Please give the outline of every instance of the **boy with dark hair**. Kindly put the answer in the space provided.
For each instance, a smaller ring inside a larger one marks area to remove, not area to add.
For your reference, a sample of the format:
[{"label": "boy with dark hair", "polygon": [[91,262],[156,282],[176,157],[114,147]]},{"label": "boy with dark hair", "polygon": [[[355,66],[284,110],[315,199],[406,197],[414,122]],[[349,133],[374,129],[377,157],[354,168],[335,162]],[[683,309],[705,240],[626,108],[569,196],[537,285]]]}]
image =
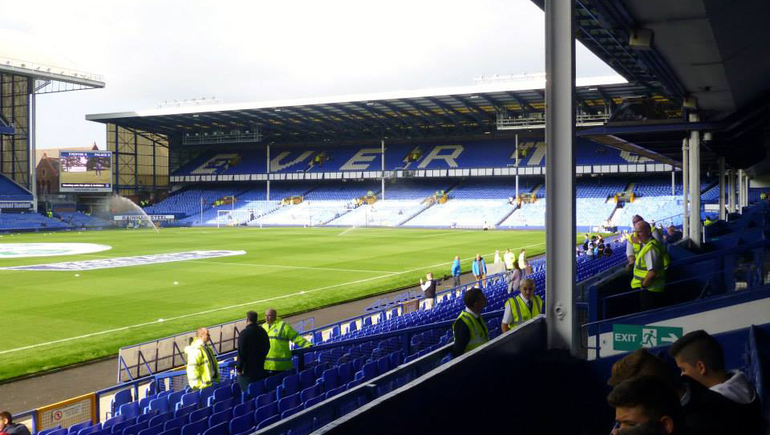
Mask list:
[{"label": "boy with dark hair", "polygon": [[651,376],[641,376],[624,381],[617,385],[607,397],[608,404],[615,408],[616,414],[617,427],[613,434],[626,434],[631,431],[639,431],[645,428],[644,433],[667,435],[683,433],[684,421],[682,410],[677,394],[661,379]]},{"label": "boy with dark hair", "polygon": [[5,433],[9,435],[30,435],[29,429],[23,424],[19,424],[13,423],[13,418],[11,413],[7,411],[2,411],[0,414],[0,433]]},{"label": "boy with dark hair", "polygon": [[758,394],[742,372],[738,370],[726,372],[722,347],[716,339],[703,330],[697,330],[684,335],[671,346],[669,353],[675,360],[683,375],[690,377],[704,386],[726,398],[728,403],[727,409],[734,417],[736,424],[743,428],[735,433],[754,434],[762,434],[766,425],[766,421]]}]

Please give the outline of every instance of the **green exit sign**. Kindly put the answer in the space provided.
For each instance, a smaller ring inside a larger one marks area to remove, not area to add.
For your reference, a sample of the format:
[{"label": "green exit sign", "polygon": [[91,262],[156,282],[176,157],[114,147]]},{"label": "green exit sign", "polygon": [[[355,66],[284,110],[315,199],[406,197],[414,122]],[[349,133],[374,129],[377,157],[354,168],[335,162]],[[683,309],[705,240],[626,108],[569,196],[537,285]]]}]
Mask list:
[{"label": "green exit sign", "polygon": [[669,345],[673,343],[683,335],[683,328],[679,327],[653,326],[637,325],[613,324],[613,349],[617,351],[631,351],[645,347],[645,348]]}]

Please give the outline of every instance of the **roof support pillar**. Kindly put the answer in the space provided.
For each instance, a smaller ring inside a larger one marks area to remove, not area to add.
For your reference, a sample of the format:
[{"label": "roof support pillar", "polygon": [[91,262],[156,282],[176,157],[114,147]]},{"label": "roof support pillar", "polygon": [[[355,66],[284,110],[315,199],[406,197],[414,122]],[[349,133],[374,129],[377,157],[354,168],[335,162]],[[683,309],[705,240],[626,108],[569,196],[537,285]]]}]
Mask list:
[{"label": "roof support pillar", "polygon": [[735,168],[731,168],[728,173],[728,213],[736,213],[736,172]]},{"label": "roof support pillar", "polygon": [[[701,206],[700,186],[701,188],[700,175],[700,132],[696,130],[690,132],[689,151],[689,164],[690,198],[691,204],[689,220],[691,240],[694,245],[699,247],[702,241]],[[698,114],[689,114],[689,122],[698,122]]]},{"label": "roof support pillar", "polygon": [[547,344],[549,349],[569,349],[575,356],[578,350],[573,295],[575,280],[575,160],[574,155],[576,98],[575,87],[575,0],[545,0],[546,80],[545,100],[546,104],[546,124],[545,128],[546,152],[546,189],[547,195],[546,218],[546,294]]},{"label": "roof support pillar", "polygon": [[[29,174],[28,179],[29,189],[33,197],[33,208],[34,212],[38,212],[38,199],[36,175],[36,95],[33,87],[29,93],[28,106],[28,124],[27,126],[29,146],[28,151],[28,168]],[[30,79],[31,85],[34,84],[34,80]]]},{"label": "roof support pillar", "polygon": [[683,201],[683,213],[682,217],[683,221],[683,238],[688,239],[690,238],[689,227],[689,146],[689,142],[686,137],[683,141],[682,150],[683,154],[682,165]]},{"label": "roof support pillar", "polygon": [[385,143],[384,139],[381,139],[381,200],[385,200]]},{"label": "roof support pillar", "polygon": [[266,200],[270,202],[270,146],[268,143],[266,150],[266,172],[267,176],[266,187]]},{"label": "roof support pillar", "polygon": [[726,220],[725,205],[725,157],[721,155],[718,159],[719,169],[719,220]]}]

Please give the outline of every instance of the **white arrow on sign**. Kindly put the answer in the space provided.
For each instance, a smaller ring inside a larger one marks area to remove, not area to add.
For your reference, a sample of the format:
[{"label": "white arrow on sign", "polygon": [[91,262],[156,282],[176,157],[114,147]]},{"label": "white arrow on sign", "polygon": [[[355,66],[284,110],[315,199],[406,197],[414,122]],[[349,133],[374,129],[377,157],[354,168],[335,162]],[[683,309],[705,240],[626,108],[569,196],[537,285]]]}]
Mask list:
[{"label": "white arrow on sign", "polygon": [[677,336],[673,333],[669,333],[668,337],[660,337],[659,341],[665,343],[672,343],[678,340],[679,337]]}]

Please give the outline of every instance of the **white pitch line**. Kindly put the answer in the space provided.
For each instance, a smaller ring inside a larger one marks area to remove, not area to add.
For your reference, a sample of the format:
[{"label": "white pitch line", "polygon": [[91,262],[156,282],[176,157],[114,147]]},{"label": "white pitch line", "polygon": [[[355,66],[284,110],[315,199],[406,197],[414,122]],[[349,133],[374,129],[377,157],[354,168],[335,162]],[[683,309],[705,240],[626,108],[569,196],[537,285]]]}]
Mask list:
[{"label": "white pitch line", "polygon": [[236,265],[260,267],[273,268],[296,269],[316,270],[329,271],[352,272],[381,273],[396,273],[396,272],[380,270],[354,269],[317,267],[299,266],[278,265],[272,264],[247,263],[225,262],[202,260],[190,260],[199,263],[203,263],[225,265]]},{"label": "white pitch line", "polygon": [[[215,308],[194,313],[191,313],[164,319],[165,322],[178,320],[230,309],[239,308],[244,306],[273,301],[290,297],[295,297],[309,293],[313,293],[343,286],[362,283],[392,276],[404,274],[435,267],[451,264],[451,262],[444,262],[436,264],[399,272],[392,272],[387,274],[344,283],[327,286],[259,300],[223,307]],[[103,335],[134,329],[150,325],[155,325],[159,323],[158,321],[151,321],[93,333],[50,341],[8,350],[0,351],[0,355],[62,343]],[[540,243],[513,248],[518,249],[539,246],[545,244],[545,241]],[[469,257],[461,260],[468,260],[476,257]],[[492,255],[490,253],[483,255]]]}]

